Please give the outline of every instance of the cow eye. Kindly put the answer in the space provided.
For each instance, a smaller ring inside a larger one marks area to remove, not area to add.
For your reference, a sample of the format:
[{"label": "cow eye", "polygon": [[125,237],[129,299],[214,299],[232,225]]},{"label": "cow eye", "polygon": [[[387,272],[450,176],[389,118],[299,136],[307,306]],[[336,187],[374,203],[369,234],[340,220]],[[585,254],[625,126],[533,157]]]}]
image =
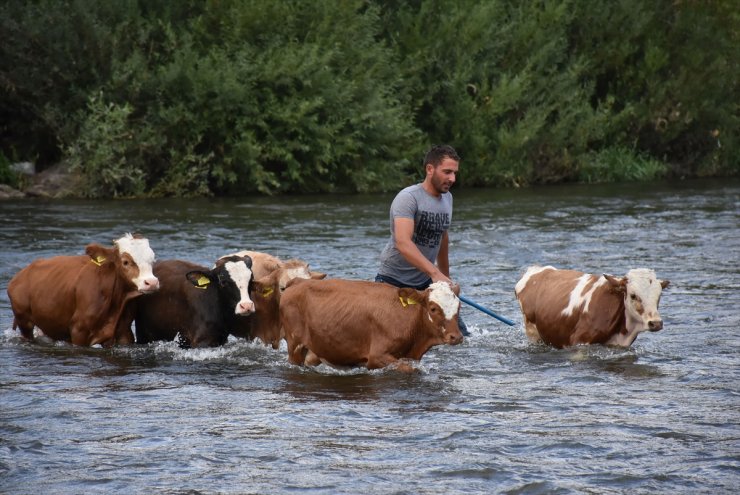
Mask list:
[{"label": "cow eye", "polygon": [[124,266],[128,266],[129,265],[129,261],[124,259],[122,262],[122,263]]},{"label": "cow eye", "polygon": [[630,295],[630,297],[632,300],[636,300],[637,298],[636,293],[635,295],[634,293]]}]

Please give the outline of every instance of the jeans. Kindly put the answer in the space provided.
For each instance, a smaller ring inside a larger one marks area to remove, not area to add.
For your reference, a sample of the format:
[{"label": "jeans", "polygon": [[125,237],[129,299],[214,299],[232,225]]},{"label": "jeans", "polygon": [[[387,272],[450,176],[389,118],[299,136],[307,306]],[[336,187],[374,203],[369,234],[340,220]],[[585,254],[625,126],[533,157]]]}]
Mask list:
[{"label": "jeans", "polygon": [[[383,282],[400,288],[405,287],[409,287],[394,279],[385,275],[377,274],[375,278],[375,282]],[[458,325],[463,336],[466,336],[470,335],[460,313],[458,313]],[[422,284],[417,286],[411,286],[411,288],[418,290],[424,290],[429,287],[432,281],[429,279]]]}]

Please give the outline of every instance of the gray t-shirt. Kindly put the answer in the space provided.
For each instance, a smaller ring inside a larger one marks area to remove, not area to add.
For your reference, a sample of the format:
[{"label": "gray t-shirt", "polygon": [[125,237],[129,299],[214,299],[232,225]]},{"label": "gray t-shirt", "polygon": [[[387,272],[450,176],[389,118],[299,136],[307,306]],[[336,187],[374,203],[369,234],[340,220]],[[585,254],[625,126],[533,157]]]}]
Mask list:
[{"label": "gray t-shirt", "polygon": [[414,231],[412,239],[421,252],[430,262],[435,263],[439,252],[442,236],[451,224],[453,200],[451,192],[444,193],[438,198],[428,194],[420,183],[408,187],[399,192],[393,201],[390,210],[390,227],[391,237],[380,255],[380,266],[378,273],[392,278],[409,286],[417,286],[422,284],[430,277],[407,262],[395,246],[394,218],[400,217],[414,219]]}]

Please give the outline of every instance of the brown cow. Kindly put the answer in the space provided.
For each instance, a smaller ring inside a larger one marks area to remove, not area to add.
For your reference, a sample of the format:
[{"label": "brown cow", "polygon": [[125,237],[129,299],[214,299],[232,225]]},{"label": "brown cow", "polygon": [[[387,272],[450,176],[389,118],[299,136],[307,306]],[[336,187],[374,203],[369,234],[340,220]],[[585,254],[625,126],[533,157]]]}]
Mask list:
[{"label": "brown cow", "polygon": [[264,343],[277,349],[283,336],[279,319],[279,306],[281,293],[289,282],[295,278],[308,279],[323,279],[327,275],[323,273],[310,271],[308,264],[304,261],[296,259],[285,261],[266,253],[251,251],[240,251],[236,256],[249,256],[253,261],[253,271],[255,279],[251,296],[255,304],[255,313],[247,318],[238,320],[230,329],[230,333],[237,337],[251,339],[258,338]]},{"label": "brown cow", "polygon": [[76,345],[87,346],[99,344],[106,346],[132,343],[134,339],[131,327],[134,315],[129,301],[143,294],[159,290],[159,282],[152,272],[152,264],[155,257],[147,239],[128,234],[114,242],[114,248],[107,248],[98,244],[90,244],[85,248],[86,255],[74,256],[61,256],[36,260],[16,274],[10,282],[7,290],[14,315],[13,329],[20,327],[21,335],[32,340],[34,325],[51,339],[68,341]]},{"label": "brown cow", "polygon": [[521,307],[527,336],[533,342],[541,341],[558,348],[582,344],[601,344],[628,347],[633,343],[639,333],[646,331],[659,331],[664,327],[658,309],[661,292],[670,282],[658,280],[653,270],[645,269],[631,269],[625,277],[599,276],[571,270],[560,270],[550,266],[534,266],[529,268],[515,286],[515,293]]},{"label": "brown cow", "polygon": [[365,366],[370,369],[380,368],[396,363],[398,359],[409,358],[417,361],[433,346],[441,344],[459,344],[463,339],[457,321],[460,301],[447,283],[437,281],[424,291],[407,288],[397,288],[387,284],[374,282],[334,279],[320,281],[295,279],[284,292],[280,304],[280,317],[288,347],[290,363],[313,366],[324,363],[336,366]]}]

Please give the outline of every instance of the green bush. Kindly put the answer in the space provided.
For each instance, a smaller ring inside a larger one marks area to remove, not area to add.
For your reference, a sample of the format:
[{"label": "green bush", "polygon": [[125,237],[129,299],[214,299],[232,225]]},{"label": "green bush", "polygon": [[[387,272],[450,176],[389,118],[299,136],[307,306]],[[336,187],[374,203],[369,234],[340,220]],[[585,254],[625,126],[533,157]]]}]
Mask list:
[{"label": "green bush", "polygon": [[129,129],[128,120],[133,110],[129,104],[120,105],[106,102],[101,92],[97,97],[90,98],[84,116],[79,137],[66,151],[72,171],[81,171],[85,183],[82,195],[95,198],[106,197],[127,197],[141,195],[144,191],[144,172],[138,164],[140,158],[131,154],[135,136]]},{"label": "green bush", "polygon": [[172,24],[139,35],[145,46],[149,37],[172,40],[163,44],[177,48],[146,61],[139,49],[116,61],[106,91],[121,101],[131,102],[135,109],[131,125],[140,127],[136,132],[146,135],[145,160],[149,187],[154,194],[191,194],[208,190],[217,194],[293,192],[364,191],[395,188],[407,174],[407,148],[419,147],[420,135],[412,126],[406,106],[396,92],[400,82],[391,51],[374,39],[379,19],[374,10],[359,2],[326,3],[272,2],[213,2],[198,16],[188,20],[183,27]]},{"label": "green bush", "polygon": [[323,0],[268,2],[261,0],[116,0],[5,0],[0,7],[0,152],[24,159],[31,156],[41,169],[68,157],[85,176],[85,196],[98,197],[221,195],[394,190],[420,177],[419,158],[428,144],[445,142],[456,146],[463,158],[461,186],[520,185],[566,181],[634,180],[642,177],[740,174],[738,59],[740,11],[729,2],[539,0],[479,2],[475,0]]},{"label": "green bush", "polygon": [[648,181],[663,178],[667,172],[666,164],[630,149],[622,147],[611,147],[590,153],[583,158],[583,164],[579,167],[578,179],[583,182],[591,183],[604,182]]}]

